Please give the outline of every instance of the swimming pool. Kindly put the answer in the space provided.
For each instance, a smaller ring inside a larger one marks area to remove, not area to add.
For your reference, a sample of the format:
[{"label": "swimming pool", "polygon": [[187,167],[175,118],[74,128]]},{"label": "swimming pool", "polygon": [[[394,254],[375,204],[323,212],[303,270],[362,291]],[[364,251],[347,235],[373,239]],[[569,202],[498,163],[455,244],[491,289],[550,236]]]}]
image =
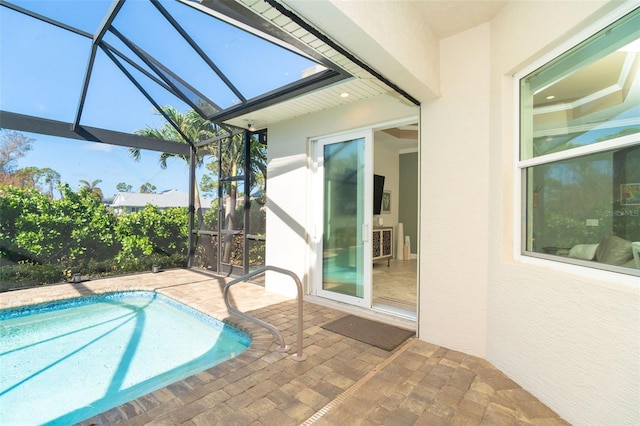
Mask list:
[{"label": "swimming pool", "polygon": [[0,311],[0,424],[70,424],[78,422],[213,366],[239,354],[249,346],[250,338],[247,334],[160,294],[144,291],[110,293]]}]

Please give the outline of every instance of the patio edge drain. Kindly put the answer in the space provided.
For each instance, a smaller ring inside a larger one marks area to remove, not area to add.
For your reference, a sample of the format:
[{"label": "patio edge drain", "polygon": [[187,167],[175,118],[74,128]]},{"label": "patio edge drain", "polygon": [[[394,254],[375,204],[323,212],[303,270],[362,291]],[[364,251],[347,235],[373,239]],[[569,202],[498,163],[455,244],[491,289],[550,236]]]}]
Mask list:
[{"label": "patio edge drain", "polygon": [[392,362],[400,355],[406,351],[414,342],[416,338],[415,337],[411,337],[398,348],[397,351],[375,367],[364,376],[335,398],[319,410],[304,422],[299,425],[302,426],[308,426],[312,425],[326,414],[332,409],[354,393],[374,376]]}]

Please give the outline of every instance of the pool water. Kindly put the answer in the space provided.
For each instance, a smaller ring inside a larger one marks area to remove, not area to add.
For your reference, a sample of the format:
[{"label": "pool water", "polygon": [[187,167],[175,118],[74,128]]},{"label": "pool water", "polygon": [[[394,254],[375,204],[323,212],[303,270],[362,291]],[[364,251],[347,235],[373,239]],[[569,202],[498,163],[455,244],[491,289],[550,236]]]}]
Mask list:
[{"label": "pool water", "polygon": [[248,335],[173,300],[153,292],[122,292],[74,299],[66,301],[0,311],[0,425],[69,424],[78,422],[213,366],[239,354],[249,346],[250,339]]}]

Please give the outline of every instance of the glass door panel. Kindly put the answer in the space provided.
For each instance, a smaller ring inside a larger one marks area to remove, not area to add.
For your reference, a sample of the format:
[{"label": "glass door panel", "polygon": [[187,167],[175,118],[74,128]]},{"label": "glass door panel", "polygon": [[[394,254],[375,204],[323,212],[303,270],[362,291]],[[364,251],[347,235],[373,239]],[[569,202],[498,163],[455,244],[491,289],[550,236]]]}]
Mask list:
[{"label": "glass door panel", "polygon": [[334,138],[319,141],[318,150],[318,178],[322,191],[322,207],[317,209],[323,216],[317,219],[322,230],[318,243],[318,256],[317,295],[359,305],[370,305],[370,286],[371,264],[370,233],[371,201],[371,175],[366,156],[367,136],[353,138]]}]

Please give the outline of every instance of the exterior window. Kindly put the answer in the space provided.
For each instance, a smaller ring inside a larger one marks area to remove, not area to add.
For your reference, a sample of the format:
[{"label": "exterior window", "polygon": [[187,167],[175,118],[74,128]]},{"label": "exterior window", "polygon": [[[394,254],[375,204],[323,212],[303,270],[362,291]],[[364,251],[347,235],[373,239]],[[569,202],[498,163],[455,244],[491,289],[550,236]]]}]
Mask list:
[{"label": "exterior window", "polygon": [[531,73],[520,80],[520,160],[518,164],[523,181],[523,229],[522,250],[523,254],[640,276],[640,8],[632,12],[587,40]]}]

